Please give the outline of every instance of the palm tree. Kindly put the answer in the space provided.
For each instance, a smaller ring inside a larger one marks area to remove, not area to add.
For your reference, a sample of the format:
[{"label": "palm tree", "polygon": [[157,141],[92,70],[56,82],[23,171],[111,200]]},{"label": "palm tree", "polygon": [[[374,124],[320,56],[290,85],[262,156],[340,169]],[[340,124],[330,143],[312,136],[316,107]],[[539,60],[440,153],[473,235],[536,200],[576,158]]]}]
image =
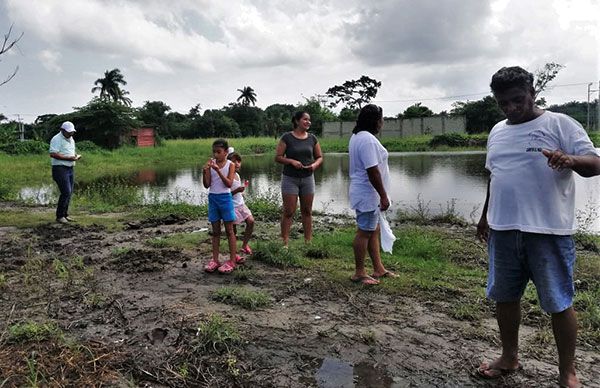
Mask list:
[{"label": "palm tree", "polygon": [[130,106],[132,101],[126,96],[130,93],[119,86],[128,84],[127,83],[119,69],[116,68],[109,71],[105,71],[104,78],[100,78],[95,81],[93,85],[100,85],[92,88],[92,93],[100,92],[100,99],[105,99],[123,103],[125,105]]},{"label": "palm tree", "polygon": [[247,86],[242,89],[237,89],[241,94],[236,101],[238,101],[242,100],[242,105],[246,106],[251,105],[249,104],[255,105],[256,101],[256,94],[252,87],[248,86]]}]

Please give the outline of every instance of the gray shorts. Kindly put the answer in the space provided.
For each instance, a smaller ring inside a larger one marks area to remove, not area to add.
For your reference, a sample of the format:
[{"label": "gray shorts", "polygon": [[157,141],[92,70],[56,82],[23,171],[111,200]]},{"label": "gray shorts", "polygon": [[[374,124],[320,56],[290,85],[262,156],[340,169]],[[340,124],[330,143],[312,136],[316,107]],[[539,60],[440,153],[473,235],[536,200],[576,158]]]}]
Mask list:
[{"label": "gray shorts", "polygon": [[315,184],[314,175],[311,174],[310,176],[302,178],[292,177],[282,174],[281,179],[281,190],[282,194],[290,194],[299,196],[308,195],[314,194],[315,190]]}]

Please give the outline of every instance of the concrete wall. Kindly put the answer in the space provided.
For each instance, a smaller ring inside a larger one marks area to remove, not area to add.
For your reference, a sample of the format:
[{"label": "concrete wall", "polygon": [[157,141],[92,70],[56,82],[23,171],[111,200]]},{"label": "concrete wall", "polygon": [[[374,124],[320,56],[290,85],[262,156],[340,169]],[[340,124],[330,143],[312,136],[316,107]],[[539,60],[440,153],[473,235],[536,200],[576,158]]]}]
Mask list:
[{"label": "concrete wall", "polygon": [[[382,137],[400,137],[422,135],[436,135],[453,132],[466,133],[466,121],[464,116],[432,116],[430,117],[407,119],[395,119],[385,120],[384,126],[380,135]],[[323,137],[350,137],[356,122],[323,122]]]}]

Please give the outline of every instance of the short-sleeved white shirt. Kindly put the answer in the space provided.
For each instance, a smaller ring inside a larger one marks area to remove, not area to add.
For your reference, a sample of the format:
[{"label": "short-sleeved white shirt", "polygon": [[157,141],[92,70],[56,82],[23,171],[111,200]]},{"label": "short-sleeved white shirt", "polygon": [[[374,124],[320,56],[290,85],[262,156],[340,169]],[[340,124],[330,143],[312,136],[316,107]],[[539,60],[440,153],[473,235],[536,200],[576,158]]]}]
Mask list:
[{"label": "short-sleeved white shirt", "polygon": [[[210,168],[211,178],[211,184],[209,188],[209,194],[222,194],[231,192],[231,189],[225,185],[223,181],[216,171],[212,168]],[[229,169],[232,164],[231,160],[226,160],[225,164],[220,170],[223,176],[227,177],[229,173]]]},{"label": "short-sleeved white shirt", "polygon": [[389,179],[388,152],[374,135],[367,131],[361,131],[351,136],[349,144],[349,170],[350,180],[349,195],[351,208],[363,212],[376,210],[381,200],[379,195],[369,180],[367,169],[372,167],[377,166],[380,173],[385,190],[389,192]]},{"label": "short-sleeved white shirt", "polygon": [[541,149],[555,150],[559,149],[571,155],[599,155],[584,129],[573,119],[563,114],[545,111],[542,115],[528,122],[509,126],[505,120],[495,125],[488,137],[486,167],[491,173],[490,192],[487,217],[490,228],[497,230],[519,230],[525,232],[559,235],[569,235],[575,233],[575,218],[574,213],[575,193],[574,172],[570,169],[559,171],[549,168],[547,158],[542,154]]},{"label": "short-sleeved white shirt", "polygon": [[[76,154],[75,141],[73,137],[67,138],[60,132],[51,139],[49,149],[49,153],[58,153],[65,156],[75,156]],[[51,165],[53,166],[57,165],[66,166],[74,166],[75,162],[74,161],[51,158]]]}]

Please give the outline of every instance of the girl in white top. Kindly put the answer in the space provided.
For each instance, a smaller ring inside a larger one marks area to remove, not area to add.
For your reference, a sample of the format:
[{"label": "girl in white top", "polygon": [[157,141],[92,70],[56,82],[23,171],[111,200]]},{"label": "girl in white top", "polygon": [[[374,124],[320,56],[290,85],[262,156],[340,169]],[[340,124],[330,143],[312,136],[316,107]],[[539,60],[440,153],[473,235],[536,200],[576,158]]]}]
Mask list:
[{"label": "girl in white top", "polygon": [[[214,158],[208,160],[203,169],[203,183],[204,187],[209,189],[208,212],[208,219],[212,226],[212,257],[205,267],[205,272],[213,272],[217,270],[221,273],[230,273],[235,269],[236,265],[239,261],[239,257],[236,252],[237,250],[236,237],[233,228],[233,221],[235,221],[235,216],[231,188],[234,180],[235,172],[235,168],[232,162],[227,160],[228,148],[228,144],[226,140],[222,139],[218,139],[213,142],[212,150]],[[219,261],[220,235],[221,233],[221,220],[224,222],[228,240],[231,259],[222,264]]]},{"label": "girl in white top", "polygon": [[234,232],[235,230],[235,226],[245,221],[246,225],[241,250],[241,252],[249,255],[253,254],[248,242],[252,235],[254,227],[254,219],[250,210],[246,205],[242,194],[248,185],[248,181],[246,180],[242,183],[239,173],[241,166],[242,158],[238,153],[233,152],[228,155],[228,159],[234,164],[236,172],[231,190],[233,196],[234,210],[237,219],[234,222]]}]

